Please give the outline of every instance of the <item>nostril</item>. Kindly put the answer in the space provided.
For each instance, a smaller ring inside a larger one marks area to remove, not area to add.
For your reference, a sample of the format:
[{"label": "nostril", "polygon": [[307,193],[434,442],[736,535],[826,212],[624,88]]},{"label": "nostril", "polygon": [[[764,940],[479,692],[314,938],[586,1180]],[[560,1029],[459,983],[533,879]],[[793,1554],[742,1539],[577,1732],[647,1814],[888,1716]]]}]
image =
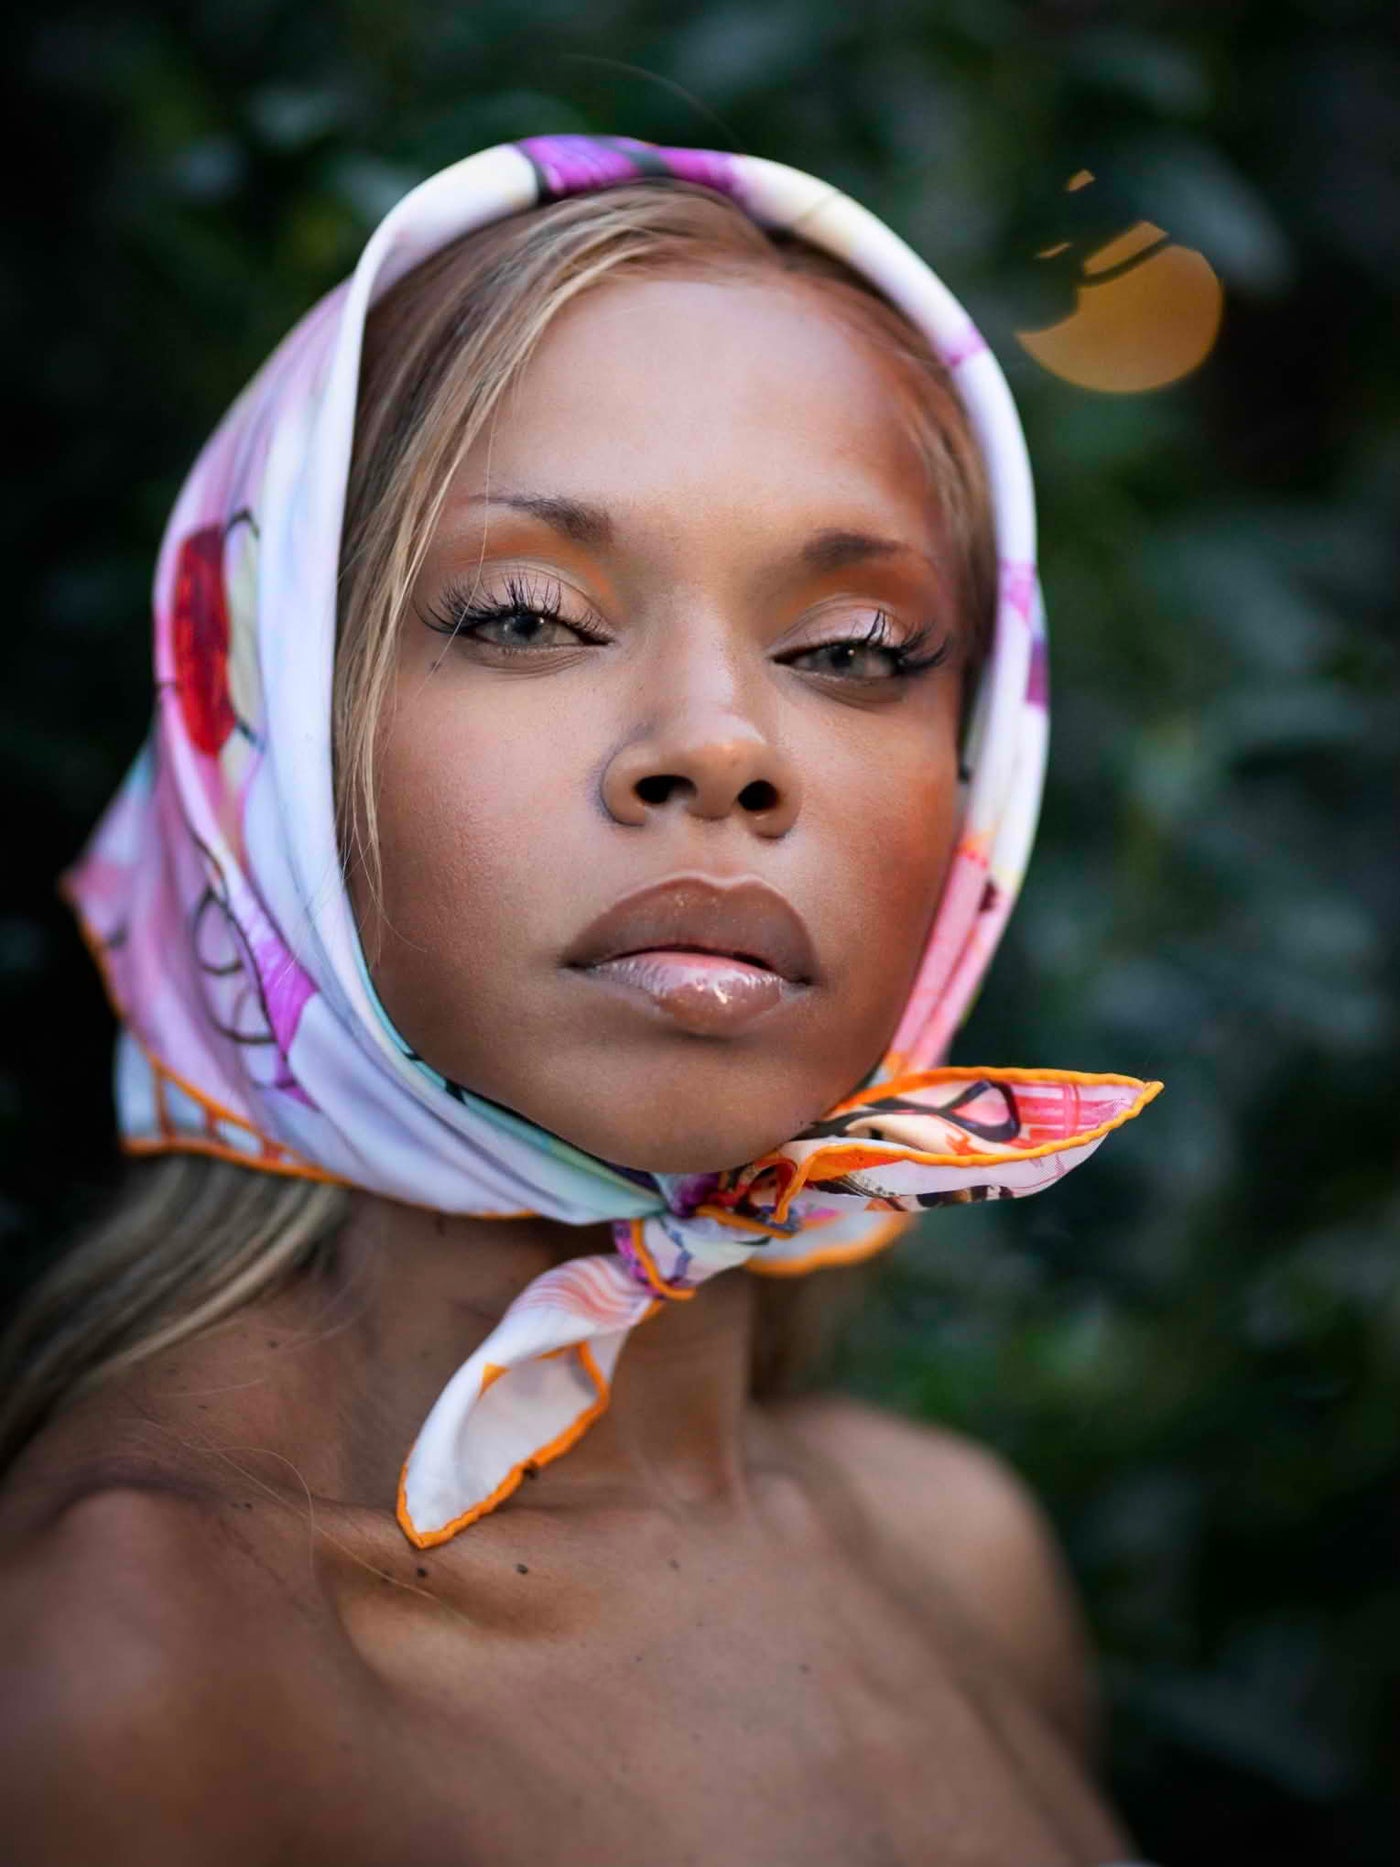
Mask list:
[{"label": "nostril", "polygon": [[678,787],[685,788],[688,781],[673,775],[651,775],[637,781],[634,788],[638,797],[646,804],[664,805]]},{"label": "nostril", "polygon": [[[711,798],[707,787],[697,785],[692,779],[680,774],[652,772],[635,780],[632,786],[633,795],[643,804],[649,807],[664,806],[677,796],[696,799],[709,798],[711,803],[718,802],[718,796]],[[725,790],[721,779],[719,788],[724,791],[726,810],[732,801],[748,814],[771,813],[779,803],[779,793],[774,784],[766,780],[754,780],[744,786],[737,796]]]},{"label": "nostril", "polygon": [[747,785],[739,794],[738,801],[741,807],[751,812],[771,811],[779,801],[775,787],[769,781],[754,781]]}]

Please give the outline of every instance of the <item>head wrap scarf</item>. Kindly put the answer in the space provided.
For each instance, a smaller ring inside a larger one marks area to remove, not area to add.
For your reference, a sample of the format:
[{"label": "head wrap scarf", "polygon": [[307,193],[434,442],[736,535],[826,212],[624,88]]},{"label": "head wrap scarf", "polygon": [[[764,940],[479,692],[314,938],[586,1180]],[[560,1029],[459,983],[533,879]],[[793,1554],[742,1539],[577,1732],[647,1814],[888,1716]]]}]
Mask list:
[{"label": "head wrap scarf", "polygon": [[[374,231],[353,274],[301,320],[234,404],[185,481],[164,537],[154,583],[155,722],[148,742],[66,882],[121,1018],[115,1083],[123,1143],[134,1154],[187,1149],[281,1174],[328,1179],[448,1213],[613,1223],[614,1253],[570,1259],[530,1283],[437,1400],[404,1465],[398,1519],[419,1547],[445,1540],[507,1497],[524,1473],[565,1452],[606,1405],[616,1360],[633,1326],[729,1266],[782,1276],[871,1254],[929,1206],[1037,1192],[1084,1159],[1160,1087],[1109,1074],[939,1067],[992,954],[1016,894],[1034,833],[1047,738],[1046,648],[1036,570],[1032,482],[1017,414],[1001,371],[958,301],[904,243],[862,207],[807,175],[764,159],[561,135],[492,148],[447,168],[409,193]],[[950,371],[988,467],[1000,573],[993,643],[971,714],[960,835],[920,970],[886,1058],[865,1084],[811,1128],[741,1169],[686,1176],[635,1173],[600,1161],[434,1072],[391,1026],[370,984],[338,855],[332,785],[331,703],[341,531],[366,313],[391,284],[445,244],[481,225],[564,196],[660,175],[718,190],[767,228],[791,228],[860,272],[927,334]]]}]

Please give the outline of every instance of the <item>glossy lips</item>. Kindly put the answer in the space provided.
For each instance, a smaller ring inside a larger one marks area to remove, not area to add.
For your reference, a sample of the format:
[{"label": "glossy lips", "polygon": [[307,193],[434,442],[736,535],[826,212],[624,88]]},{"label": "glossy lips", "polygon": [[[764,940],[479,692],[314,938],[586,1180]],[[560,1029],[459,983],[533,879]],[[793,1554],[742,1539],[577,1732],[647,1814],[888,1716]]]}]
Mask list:
[{"label": "glossy lips", "polygon": [[807,930],[794,909],[771,887],[751,877],[726,883],[699,876],[681,876],[648,887],[623,898],[591,925],[565,956],[566,966],[644,998],[680,1028],[696,1035],[719,1036],[738,1033],[764,1013],[800,995],[816,978],[815,957]]}]

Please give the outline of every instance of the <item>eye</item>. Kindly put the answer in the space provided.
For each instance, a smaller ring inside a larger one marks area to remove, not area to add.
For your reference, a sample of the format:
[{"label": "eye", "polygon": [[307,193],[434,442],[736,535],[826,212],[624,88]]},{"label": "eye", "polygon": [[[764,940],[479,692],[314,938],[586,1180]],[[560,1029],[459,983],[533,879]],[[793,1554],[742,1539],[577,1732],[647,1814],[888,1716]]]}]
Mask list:
[{"label": "eye", "polygon": [[561,613],[563,596],[557,584],[511,577],[500,594],[485,594],[450,585],[435,607],[420,615],[426,626],[455,640],[470,640],[503,654],[540,654],[550,650],[600,642],[606,639],[586,620],[565,621]]},{"label": "eye", "polygon": [[782,658],[785,665],[853,682],[883,682],[909,678],[942,663],[948,656],[950,645],[946,640],[929,649],[935,633],[928,625],[902,641],[894,636],[888,618],[880,611],[863,633],[835,639],[800,650]]},{"label": "eye", "polygon": [[571,625],[537,610],[513,607],[482,614],[466,623],[459,633],[469,634],[473,639],[504,648],[521,649],[567,646],[584,639]]},{"label": "eye", "polygon": [[791,658],[788,665],[811,671],[864,680],[891,678],[900,671],[897,652],[883,645],[871,645],[855,639],[828,643],[802,652]]}]

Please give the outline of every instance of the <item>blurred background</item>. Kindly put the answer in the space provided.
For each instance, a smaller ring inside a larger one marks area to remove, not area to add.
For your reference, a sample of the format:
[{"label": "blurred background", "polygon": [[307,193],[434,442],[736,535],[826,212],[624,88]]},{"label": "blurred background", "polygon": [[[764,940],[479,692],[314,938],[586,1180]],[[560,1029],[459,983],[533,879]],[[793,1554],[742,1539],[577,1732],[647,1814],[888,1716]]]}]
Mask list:
[{"label": "blurred background", "polygon": [[[841,1379],[871,1397],[991,1440],[1038,1488],[1068,1545],[1105,1661],[1113,1786],[1145,1852],[1161,1862],[1391,1864],[1400,1834],[1400,1066],[1397,1062],[1397,510],[1400,506],[1400,48],[1391,7],[1325,0],[1114,5],[986,0],[669,0],[181,0],[24,1],[7,30],[5,121],[16,130],[0,269],[1,358],[13,419],[6,517],[11,609],[0,698],[7,845],[0,922],[4,1282],[16,1291],[113,1181],[107,1010],[52,888],[140,740],[148,708],[146,594],[157,539],[180,478],[215,419],[282,332],[351,265],[370,225],[417,179],[481,145],[531,132],[597,130],[746,150],[806,167],[868,202],[939,268],[994,345],[1022,407],[1039,484],[1055,702],[1050,792],[1025,899],[958,1057],[1161,1075],[1167,1093],[1083,1174],[1043,1201],[946,1213],[887,1266],[841,1357]],[[1139,388],[1201,305],[1135,285],[1140,354],[1085,319],[1133,249],[1163,234],[1214,274],[1224,311],[1205,359],[1163,386]]]}]

